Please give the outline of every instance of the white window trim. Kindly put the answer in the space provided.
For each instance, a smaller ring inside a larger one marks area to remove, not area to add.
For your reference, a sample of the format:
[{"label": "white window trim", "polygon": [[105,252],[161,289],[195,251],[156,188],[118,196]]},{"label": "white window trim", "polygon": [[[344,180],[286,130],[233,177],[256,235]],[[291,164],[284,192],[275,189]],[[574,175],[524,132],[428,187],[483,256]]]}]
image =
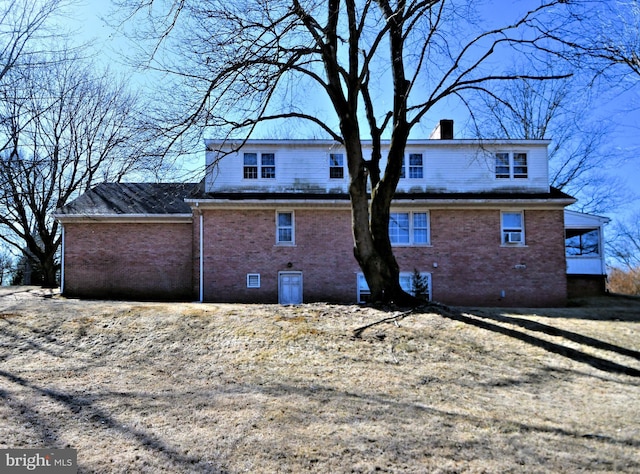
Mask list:
[{"label": "white window trim", "polygon": [[[389,214],[398,213],[409,213],[409,243],[391,243],[392,247],[407,247],[411,246],[422,247],[426,247],[431,246],[431,233],[430,212],[427,210],[412,210],[412,211],[397,209],[391,209]],[[417,243],[414,242],[414,214],[426,214],[427,228],[427,242],[421,243],[423,242]]]},{"label": "white window trim", "polygon": [[[253,182],[258,181],[276,181],[278,174],[278,168],[277,164],[278,160],[277,153],[274,151],[250,151],[244,150],[242,154],[242,179]],[[257,162],[256,166],[257,172],[257,178],[246,178],[244,174],[245,174],[245,170],[244,157],[245,154],[255,154],[257,158]],[[265,167],[273,167],[274,169],[275,177],[271,178],[264,178],[262,175],[262,171],[263,167],[262,162],[262,154],[274,154],[274,165],[265,165]]]},{"label": "white window trim", "polygon": [[[275,234],[276,246],[295,246],[295,213],[293,210],[281,209],[277,209],[275,215],[275,219],[276,229]],[[279,230],[280,229],[278,216],[284,213],[291,213],[291,229],[292,237],[291,241],[279,241]]]},{"label": "white window trim", "polygon": [[[247,281],[247,288],[260,288],[261,284],[260,275],[259,273],[248,273],[246,277]],[[257,277],[257,283],[252,283],[252,280],[255,280]]]},{"label": "white window trim", "polygon": [[[425,173],[424,157],[424,153],[420,152],[413,152],[407,154],[406,161],[407,166],[406,168],[405,179],[420,180],[424,179]],[[412,168],[419,168],[422,172],[422,177],[411,177],[411,169],[412,167],[410,159],[411,155],[421,155],[421,164],[419,167],[415,166]],[[404,157],[403,162],[404,164]]]},{"label": "white window trim", "polygon": [[[530,176],[530,153],[525,150],[496,150],[493,154],[493,159],[494,171],[493,175],[495,180],[500,181],[517,181],[528,180]],[[498,177],[496,170],[496,155],[499,153],[507,153],[509,161],[508,165],[509,169],[509,177]],[[521,154],[519,153],[525,154],[527,158],[527,173],[525,177],[515,177],[515,154]]]},{"label": "white window trim", "polygon": [[[345,171],[345,164],[346,158],[344,152],[332,152],[327,154],[327,161],[329,164],[329,178],[331,181],[338,180],[344,180],[347,174]],[[331,159],[331,155],[342,155],[342,166],[332,166]],[[342,169],[342,177],[331,177],[331,168],[338,168]]]},{"label": "white window trim", "polygon": [[[524,210],[508,210],[506,211],[501,211],[500,216],[500,226],[501,230],[500,237],[501,246],[506,247],[526,247],[525,220],[525,214]],[[509,243],[505,241],[505,233],[506,232],[504,225],[504,214],[521,214],[521,228],[519,231],[521,235],[521,239],[520,242],[509,242]]]}]

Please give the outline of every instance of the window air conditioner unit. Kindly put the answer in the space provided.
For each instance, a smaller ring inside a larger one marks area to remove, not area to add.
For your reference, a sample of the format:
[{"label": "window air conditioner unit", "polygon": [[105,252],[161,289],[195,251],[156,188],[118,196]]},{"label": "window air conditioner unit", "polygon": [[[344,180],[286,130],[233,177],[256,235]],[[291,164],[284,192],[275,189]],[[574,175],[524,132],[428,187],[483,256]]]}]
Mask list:
[{"label": "window air conditioner unit", "polygon": [[520,244],[522,241],[522,236],[521,232],[506,232],[505,235],[505,243],[516,244]]}]

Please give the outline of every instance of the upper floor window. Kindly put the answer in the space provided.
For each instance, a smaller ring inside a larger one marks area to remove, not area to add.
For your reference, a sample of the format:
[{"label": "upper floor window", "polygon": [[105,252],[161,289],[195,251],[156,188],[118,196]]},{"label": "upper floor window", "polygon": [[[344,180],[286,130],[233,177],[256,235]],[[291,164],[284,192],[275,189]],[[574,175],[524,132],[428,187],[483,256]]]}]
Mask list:
[{"label": "upper floor window", "polygon": [[429,221],[427,212],[392,212],[390,215],[389,228],[389,235],[392,245],[424,245],[429,244]]},{"label": "upper floor window", "polygon": [[277,212],[276,221],[276,243],[285,245],[290,244],[294,244],[294,219],[293,212],[289,211],[287,212]]},{"label": "upper floor window", "polygon": [[[413,153],[409,155],[409,178],[423,178],[423,154]],[[402,179],[406,177],[406,173],[405,162],[403,158],[400,177]]]},{"label": "upper floor window", "polygon": [[257,153],[244,153],[244,173],[243,175],[245,179],[258,179],[258,168]]},{"label": "upper floor window", "polygon": [[512,153],[506,152],[497,152],[495,155],[495,176],[500,179],[521,178],[528,178],[528,164],[527,153],[523,152],[516,152]]},{"label": "upper floor window", "polygon": [[329,163],[330,179],[340,179],[344,178],[344,155],[340,153],[335,154],[333,153],[329,155]]},{"label": "upper floor window", "polygon": [[[256,179],[259,177],[266,179],[274,179],[276,176],[275,157],[275,153],[262,153],[260,156],[260,166],[258,162],[258,153],[244,153],[244,160],[243,175],[244,179]],[[260,167],[260,173],[259,172],[259,167]]]},{"label": "upper floor window", "polygon": [[566,256],[600,256],[600,236],[599,229],[589,228],[579,228],[581,229],[571,228],[566,230],[565,237],[565,242]]},{"label": "upper floor window", "polygon": [[275,155],[272,153],[261,153],[261,178],[274,179],[276,176],[275,159]]},{"label": "upper floor window", "polygon": [[503,212],[501,215],[502,239],[502,244],[507,245],[524,245],[525,242],[524,237],[524,219],[523,212]]},{"label": "upper floor window", "polygon": [[409,178],[423,178],[423,158],[422,154],[409,154]]}]

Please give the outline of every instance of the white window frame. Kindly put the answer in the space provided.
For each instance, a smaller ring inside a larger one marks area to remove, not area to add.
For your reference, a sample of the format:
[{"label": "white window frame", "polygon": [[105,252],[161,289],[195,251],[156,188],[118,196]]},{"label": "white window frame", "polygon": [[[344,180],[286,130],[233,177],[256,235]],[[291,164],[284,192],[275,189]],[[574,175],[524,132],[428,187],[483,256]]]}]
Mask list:
[{"label": "white window frame", "polygon": [[[277,160],[275,152],[243,152],[243,179],[248,180],[273,180],[276,178]],[[246,165],[246,159],[247,155],[251,155],[255,156],[256,165]],[[273,164],[264,164],[264,158],[270,155],[273,156]],[[255,169],[255,177],[247,177],[247,168],[251,168]]]},{"label": "white window frame", "polygon": [[[276,160],[275,153],[271,152],[265,153],[260,153],[260,167],[261,165],[260,173],[260,177],[263,179],[271,180],[276,178]],[[267,156],[272,157],[273,159],[273,164],[265,164],[264,161]],[[272,173],[271,175],[267,175],[267,173]]]},{"label": "white window frame", "polygon": [[[363,273],[359,271],[356,275],[357,297],[357,303],[366,303],[368,300],[362,297],[370,297],[371,293]],[[413,286],[413,272],[400,272],[399,281],[401,288],[408,293],[414,295]],[[420,277],[426,277],[428,281],[428,300],[431,301],[432,297],[432,274],[428,272],[420,272]]]},{"label": "white window frame", "polygon": [[[409,153],[407,160],[408,162],[408,168],[409,172],[408,175],[409,179],[424,179],[424,157],[423,153]],[[412,165],[411,160],[413,156],[420,156],[420,165]],[[414,176],[414,174],[419,174],[419,176]]]},{"label": "white window frame", "polygon": [[[276,241],[276,245],[283,246],[291,246],[295,245],[295,214],[293,210],[277,210],[275,218],[276,220],[276,231],[275,235]],[[290,228],[287,226],[283,226],[281,227],[279,222],[280,220],[279,218],[281,214],[291,214],[291,227],[290,225],[291,233],[291,241],[285,240],[280,241],[280,229]]]},{"label": "white window frame", "polygon": [[[243,155],[243,179],[253,180],[257,180],[260,176],[259,171],[259,158],[258,153],[252,152],[245,152]],[[255,158],[255,165],[251,164],[252,165],[246,165],[246,160],[248,155],[253,155]],[[255,168],[255,177],[252,176],[250,177],[247,176],[247,172],[249,168],[253,170]]]},{"label": "white window frame", "polygon": [[[504,246],[526,246],[525,233],[525,218],[524,211],[520,210],[510,210],[508,211],[501,211],[500,217],[501,231],[501,244]],[[521,224],[519,227],[513,226],[505,226],[505,216],[509,214],[516,214],[520,215],[520,220]],[[518,242],[517,237],[518,232],[520,235],[520,239]]]},{"label": "white window frame", "polygon": [[261,283],[260,278],[260,274],[258,273],[248,273],[246,277],[247,284],[247,288],[260,288]]},{"label": "white window frame", "polygon": [[[344,179],[345,174],[344,171],[344,153],[329,153],[329,177],[331,180],[340,179]],[[333,176],[332,173],[335,170],[337,173],[339,169],[340,176]],[[334,159],[336,161],[334,164]],[[339,164],[336,163],[339,161]]]},{"label": "white window frame", "polygon": [[[520,180],[529,178],[529,154],[525,151],[509,151],[499,150],[494,153],[494,177],[498,180]],[[516,164],[516,157],[524,154],[525,161],[524,165],[520,164]],[[507,156],[507,163],[505,163],[498,165],[498,155]],[[517,174],[515,170],[521,168],[525,169],[523,173],[521,169]],[[498,172],[498,168],[501,168],[501,173]]]},{"label": "white window frame", "polygon": [[[415,211],[398,210],[392,209],[390,213],[390,219],[389,226],[391,226],[395,214],[408,214],[408,222],[409,226],[408,233],[409,238],[408,242],[391,242],[392,246],[430,246],[430,240],[431,227],[430,222],[430,213],[426,210],[413,210]],[[426,242],[415,242],[415,214],[425,214],[426,220],[426,232],[427,230]],[[388,233],[391,240],[391,232]]]}]

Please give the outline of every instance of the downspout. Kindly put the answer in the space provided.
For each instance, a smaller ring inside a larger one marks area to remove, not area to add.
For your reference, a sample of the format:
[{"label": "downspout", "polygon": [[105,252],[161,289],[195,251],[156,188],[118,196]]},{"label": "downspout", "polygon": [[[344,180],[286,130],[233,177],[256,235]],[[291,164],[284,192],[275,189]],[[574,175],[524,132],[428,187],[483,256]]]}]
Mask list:
[{"label": "downspout", "polygon": [[[203,224],[203,216],[202,211],[199,211],[199,302],[203,303],[204,299],[204,278],[203,274],[204,268],[204,258],[203,241],[204,237]],[[198,203],[195,204],[198,206]]]},{"label": "downspout", "polygon": [[61,263],[60,286],[60,294],[64,296],[65,269],[65,229],[64,224],[61,224]]}]

